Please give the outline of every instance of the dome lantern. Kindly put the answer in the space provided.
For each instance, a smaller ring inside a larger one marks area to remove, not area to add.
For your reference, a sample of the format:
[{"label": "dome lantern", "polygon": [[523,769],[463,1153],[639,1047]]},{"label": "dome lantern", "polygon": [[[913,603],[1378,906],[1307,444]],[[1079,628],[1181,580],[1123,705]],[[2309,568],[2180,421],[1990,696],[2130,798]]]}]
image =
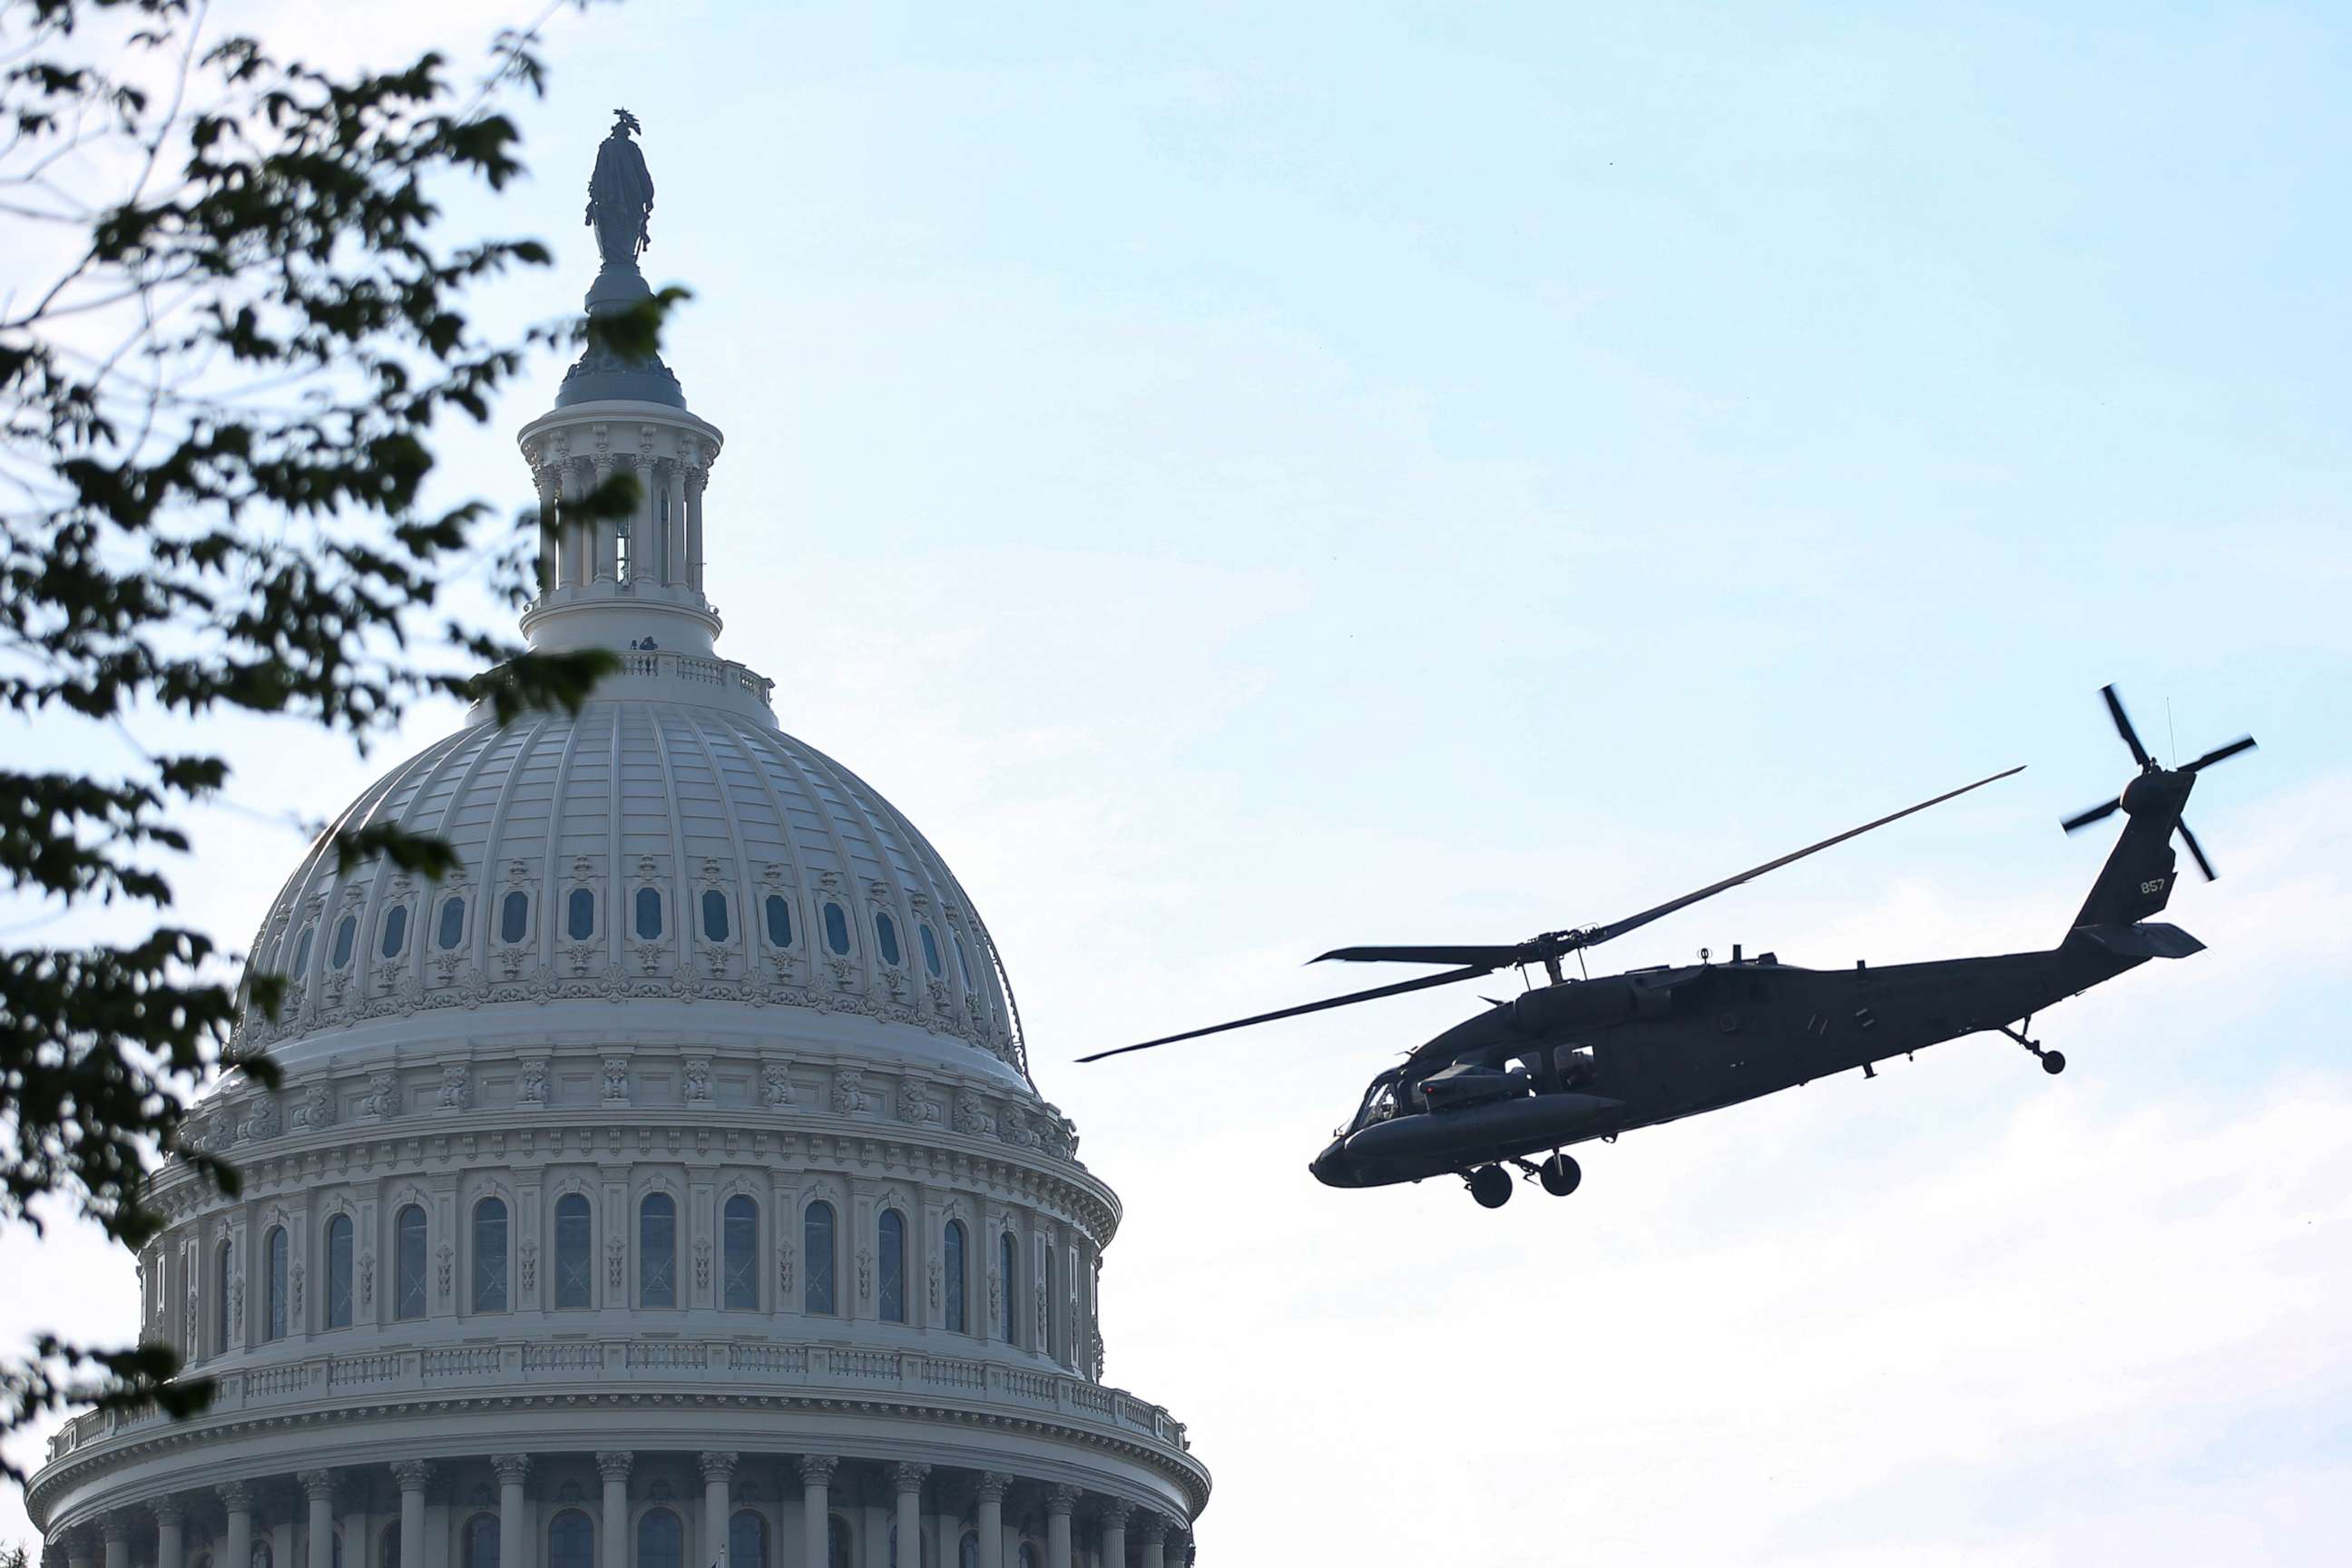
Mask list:
[{"label": "dome lantern", "polygon": [[[521,629],[534,649],[662,650],[710,658],[722,622],[704,593],[704,495],[708,476],[724,441],[719,428],[690,412],[674,374],[655,353],[634,359],[597,338],[594,321],[635,309],[653,297],[635,259],[646,247],[654,185],[633,136],[639,123],[624,110],[599,150],[585,220],[595,232],[603,265],[584,301],[592,331],[581,358],[567,373],[552,409],[524,427],[518,439],[533,473],[541,516],[551,522],[541,536],[538,595],[521,616]],[[566,510],[618,475],[630,474],[636,482],[635,503],[625,517],[568,521]]]}]

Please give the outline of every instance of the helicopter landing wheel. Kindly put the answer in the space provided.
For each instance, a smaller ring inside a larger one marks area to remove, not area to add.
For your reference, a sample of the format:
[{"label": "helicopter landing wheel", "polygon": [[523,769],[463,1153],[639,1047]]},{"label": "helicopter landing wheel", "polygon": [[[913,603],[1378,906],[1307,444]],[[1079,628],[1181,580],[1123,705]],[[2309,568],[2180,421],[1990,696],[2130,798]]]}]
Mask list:
[{"label": "helicopter landing wheel", "polygon": [[2054,1076],[2063,1071],[2066,1065],[2066,1059],[2063,1053],[2054,1049],[2042,1052],[2041,1056],[2041,1063],[2043,1070],[2047,1073]]},{"label": "helicopter landing wheel", "polygon": [[1538,1178],[1546,1193],[1558,1197],[1564,1197],[1575,1192],[1580,1183],[1580,1167],[1573,1158],[1563,1153],[1555,1153],[1538,1166]]},{"label": "helicopter landing wheel", "polygon": [[1500,1165],[1489,1164],[1472,1172],[1468,1178],[1469,1189],[1475,1201],[1483,1206],[1492,1209],[1503,1206],[1511,1197],[1513,1187],[1509,1174]]}]

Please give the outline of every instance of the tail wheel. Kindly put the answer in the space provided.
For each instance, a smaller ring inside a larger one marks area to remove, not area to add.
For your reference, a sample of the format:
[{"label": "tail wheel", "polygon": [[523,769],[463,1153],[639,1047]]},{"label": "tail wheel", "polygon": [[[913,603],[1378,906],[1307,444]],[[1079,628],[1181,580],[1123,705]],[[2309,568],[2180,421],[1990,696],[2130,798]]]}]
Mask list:
[{"label": "tail wheel", "polygon": [[1489,1164],[1472,1172],[1468,1179],[1470,1192],[1477,1203],[1489,1209],[1499,1208],[1511,1198],[1513,1186],[1509,1174],[1500,1165]]},{"label": "tail wheel", "polygon": [[1562,1153],[1555,1153],[1538,1166],[1538,1177],[1546,1192],[1555,1196],[1564,1197],[1576,1191],[1580,1183],[1581,1174],[1580,1165],[1573,1158]]},{"label": "tail wheel", "polygon": [[2066,1065],[2066,1059],[2062,1052],[2055,1050],[2046,1050],[2042,1054],[2041,1060],[2042,1069],[2047,1073],[2054,1076],[2063,1071]]}]

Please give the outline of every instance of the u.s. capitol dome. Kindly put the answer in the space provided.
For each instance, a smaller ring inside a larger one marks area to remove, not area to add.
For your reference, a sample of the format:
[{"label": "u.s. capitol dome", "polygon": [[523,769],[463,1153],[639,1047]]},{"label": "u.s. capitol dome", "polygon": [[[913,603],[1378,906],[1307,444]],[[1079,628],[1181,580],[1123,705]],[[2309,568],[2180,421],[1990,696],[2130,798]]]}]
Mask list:
[{"label": "u.s. capitol dome", "polygon": [[[394,825],[448,840],[463,868],[436,883],[374,860],[342,870],[323,838],[270,901],[250,958],[289,983],[277,1019],[248,1016],[237,1044],[282,1066],[274,1093],[234,1076],[198,1110],[192,1138],[244,1173],[233,1200],[174,1163],[154,1183],[168,1226],[140,1255],[142,1337],[173,1346],[219,1393],[197,1419],[89,1414],[62,1428],[26,1494],[51,1568],[1156,1568],[1186,1563],[1210,1479],[1166,1409],[1104,1384],[1098,1279],[1120,1207],[1030,1078],[1013,992],[974,902],[925,837],[865,780],[777,726],[772,681],[716,653],[719,617],[704,593],[705,481],[722,445],[665,367],[591,350],[520,440],[551,512],[622,468],[642,481],[635,517],[555,531],[522,629],[536,647],[607,647],[623,663],[583,709],[493,723],[486,713],[393,770],[347,807],[341,826]],[[591,310],[642,292],[632,247],[619,254],[606,247]]]}]

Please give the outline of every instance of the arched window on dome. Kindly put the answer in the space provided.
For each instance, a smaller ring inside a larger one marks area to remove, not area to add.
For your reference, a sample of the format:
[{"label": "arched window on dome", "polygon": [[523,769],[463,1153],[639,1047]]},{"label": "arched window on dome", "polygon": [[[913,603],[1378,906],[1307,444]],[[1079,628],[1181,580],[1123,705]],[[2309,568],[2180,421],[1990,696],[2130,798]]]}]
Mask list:
[{"label": "arched window on dome", "polygon": [[340,1530],[335,1530],[331,1535],[331,1568],[343,1568],[345,1560],[343,1532]]},{"label": "arched window on dome", "polygon": [[906,1273],[905,1217],[896,1209],[884,1209],[877,1223],[879,1318],[885,1322],[906,1322],[905,1280]]},{"label": "arched window on dome", "polygon": [[659,889],[650,887],[640,887],[635,894],[635,933],[639,940],[651,941],[660,939],[664,927],[663,898]]},{"label": "arched window on dome", "polygon": [[884,963],[894,968],[900,967],[904,959],[894,919],[887,912],[877,910],[875,919],[877,950]]},{"label": "arched window on dome", "polygon": [[252,1568],[272,1568],[272,1551],[268,1542],[255,1542],[249,1559]]},{"label": "arched window on dome", "polygon": [[971,1531],[965,1531],[960,1538],[957,1554],[957,1568],[980,1568],[982,1560],[978,1534]]},{"label": "arched window on dome", "polygon": [[729,903],[726,893],[717,889],[708,889],[701,895],[702,920],[705,940],[712,943],[725,943],[730,940],[730,925]]},{"label": "arched window on dome", "polygon": [[763,900],[767,940],[775,948],[789,948],[793,945],[793,931],[790,901],[782,895],[771,893]]},{"label": "arched window on dome", "polygon": [[289,1271],[289,1238],[283,1226],[272,1226],[265,1239],[266,1279],[265,1339],[271,1341],[285,1338],[289,1331],[288,1295]]},{"label": "arched window on dome", "polygon": [[1014,1234],[1008,1229],[1000,1236],[1000,1267],[1003,1285],[1000,1337],[1008,1346],[1018,1342],[1018,1321],[1017,1305],[1023,1292],[1019,1266],[1019,1247]]},{"label": "arched window on dome", "polygon": [[727,1568],[768,1568],[765,1521],[758,1511],[747,1509],[735,1511],[730,1521]]},{"label": "arched window on dome", "polygon": [[586,1512],[577,1508],[568,1508],[557,1513],[550,1523],[548,1531],[548,1568],[594,1568],[595,1530],[593,1522]]},{"label": "arched window on dome", "polygon": [[847,955],[850,952],[849,929],[845,912],[840,904],[828,901],[824,907],[823,915],[826,945],[836,955]]},{"label": "arched window on dome", "polygon": [[835,1314],[835,1213],[831,1205],[820,1200],[808,1205],[803,1216],[804,1286],[803,1310],[812,1315]]},{"label": "arched window on dome", "polygon": [[933,929],[929,923],[920,923],[919,927],[919,937],[927,973],[934,979],[943,977],[943,969],[940,952]]},{"label": "arched window on dome", "polygon": [[396,1521],[384,1527],[378,1536],[378,1558],[377,1568],[400,1568],[402,1541],[400,1524]]},{"label": "arched window on dome", "polygon": [[289,979],[299,980],[307,973],[316,928],[314,923],[306,922],[302,927],[295,943],[291,963],[284,972]]},{"label": "arched window on dome", "polygon": [[682,1568],[683,1542],[682,1522],[676,1513],[667,1509],[656,1508],[640,1516],[636,1528],[635,1568]]},{"label": "arched window on dome", "polygon": [[230,1348],[232,1340],[231,1307],[234,1295],[232,1287],[235,1260],[234,1242],[224,1238],[215,1250],[215,1272],[214,1281],[214,1354],[226,1354]]},{"label": "arched window on dome", "polygon": [[472,1228],[472,1310],[484,1313],[507,1311],[509,1306],[508,1234],[508,1207],[500,1197],[485,1197],[474,1206]]},{"label": "arched window on dome", "polygon": [[500,1568],[500,1549],[499,1522],[497,1515],[489,1512],[476,1512],[466,1521],[461,1536],[461,1568]]},{"label": "arched window on dome", "polygon": [[640,1203],[638,1306],[665,1308],[677,1306],[676,1204],[667,1193],[648,1193]]},{"label": "arched window on dome", "polygon": [[590,1308],[593,1304],[593,1225],[588,1197],[579,1194],[569,1194],[558,1199],[555,1207],[555,1307],[560,1310]]},{"label": "arched window on dome", "polygon": [[963,986],[967,992],[978,990],[964,942],[960,932],[951,931],[950,935]]},{"label": "arched window on dome", "polygon": [[407,931],[408,910],[404,904],[394,904],[384,914],[381,930],[380,954],[383,959],[397,958],[404,949]]},{"label": "arched window on dome", "polygon": [[353,1225],[349,1215],[338,1215],[330,1220],[326,1231],[327,1288],[325,1300],[326,1328],[349,1328],[352,1321]]},{"label": "arched window on dome", "polygon": [[529,934],[530,899],[527,891],[511,890],[505,895],[500,903],[499,939],[503,943],[513,944],[523,942]]},{"label": "arched window on dome", "polygon": [[1018,1556],[1018,1568],[1040,1568],[1040,1556],[1034,1543],[1024,1542],[1021,1546]]},{"label": "arched window on dome", "polygon": [[728,1199],[722,1210],[722,1271],[721,1305],[724,1310],[757,1310],[759,1304],[758,1231],[759,1224],[757,1202],[749,1195],[739,1194]]},{"label": "arched window on dome", "polygon": [[394,1316],[396,1321],[424,1319],[426,1310],[426,1215],[421,1205],[408,1205],[400,1210],[395,1217]]},{"label": "arched window on dome", "polygon": [[347,913],[338,922],[335,931],[331,957],[331,967],[340,970],[349,965],[352,958],[356,934],[356,915]]},{"label": "arched window on dome", "polygon": [[440,909],[436,941],[439,951],[447,952],[457,949],[464,938],[466,901],[462,895],[451,895],[443,901]]},{"label": "arched window on dome", "polygon": [[594,935],[595,895],[592,889],[583,887],[572,889],[567,900],[567,934],[572,941],[587,941]]},{"label": "arched window on dome", "polygon": [[855,1568],[854,1542],[850,1524],[841,1514],[835,1513],[828,1515],[827,1568]]},{"label": "arched window on dome", "polygon": [[944,1325],[950,1332],[968,1332],[966,1300],[966,1231],[961,1220],[950,1219],[945,1227],[943,1247],[944,1301]]}]

